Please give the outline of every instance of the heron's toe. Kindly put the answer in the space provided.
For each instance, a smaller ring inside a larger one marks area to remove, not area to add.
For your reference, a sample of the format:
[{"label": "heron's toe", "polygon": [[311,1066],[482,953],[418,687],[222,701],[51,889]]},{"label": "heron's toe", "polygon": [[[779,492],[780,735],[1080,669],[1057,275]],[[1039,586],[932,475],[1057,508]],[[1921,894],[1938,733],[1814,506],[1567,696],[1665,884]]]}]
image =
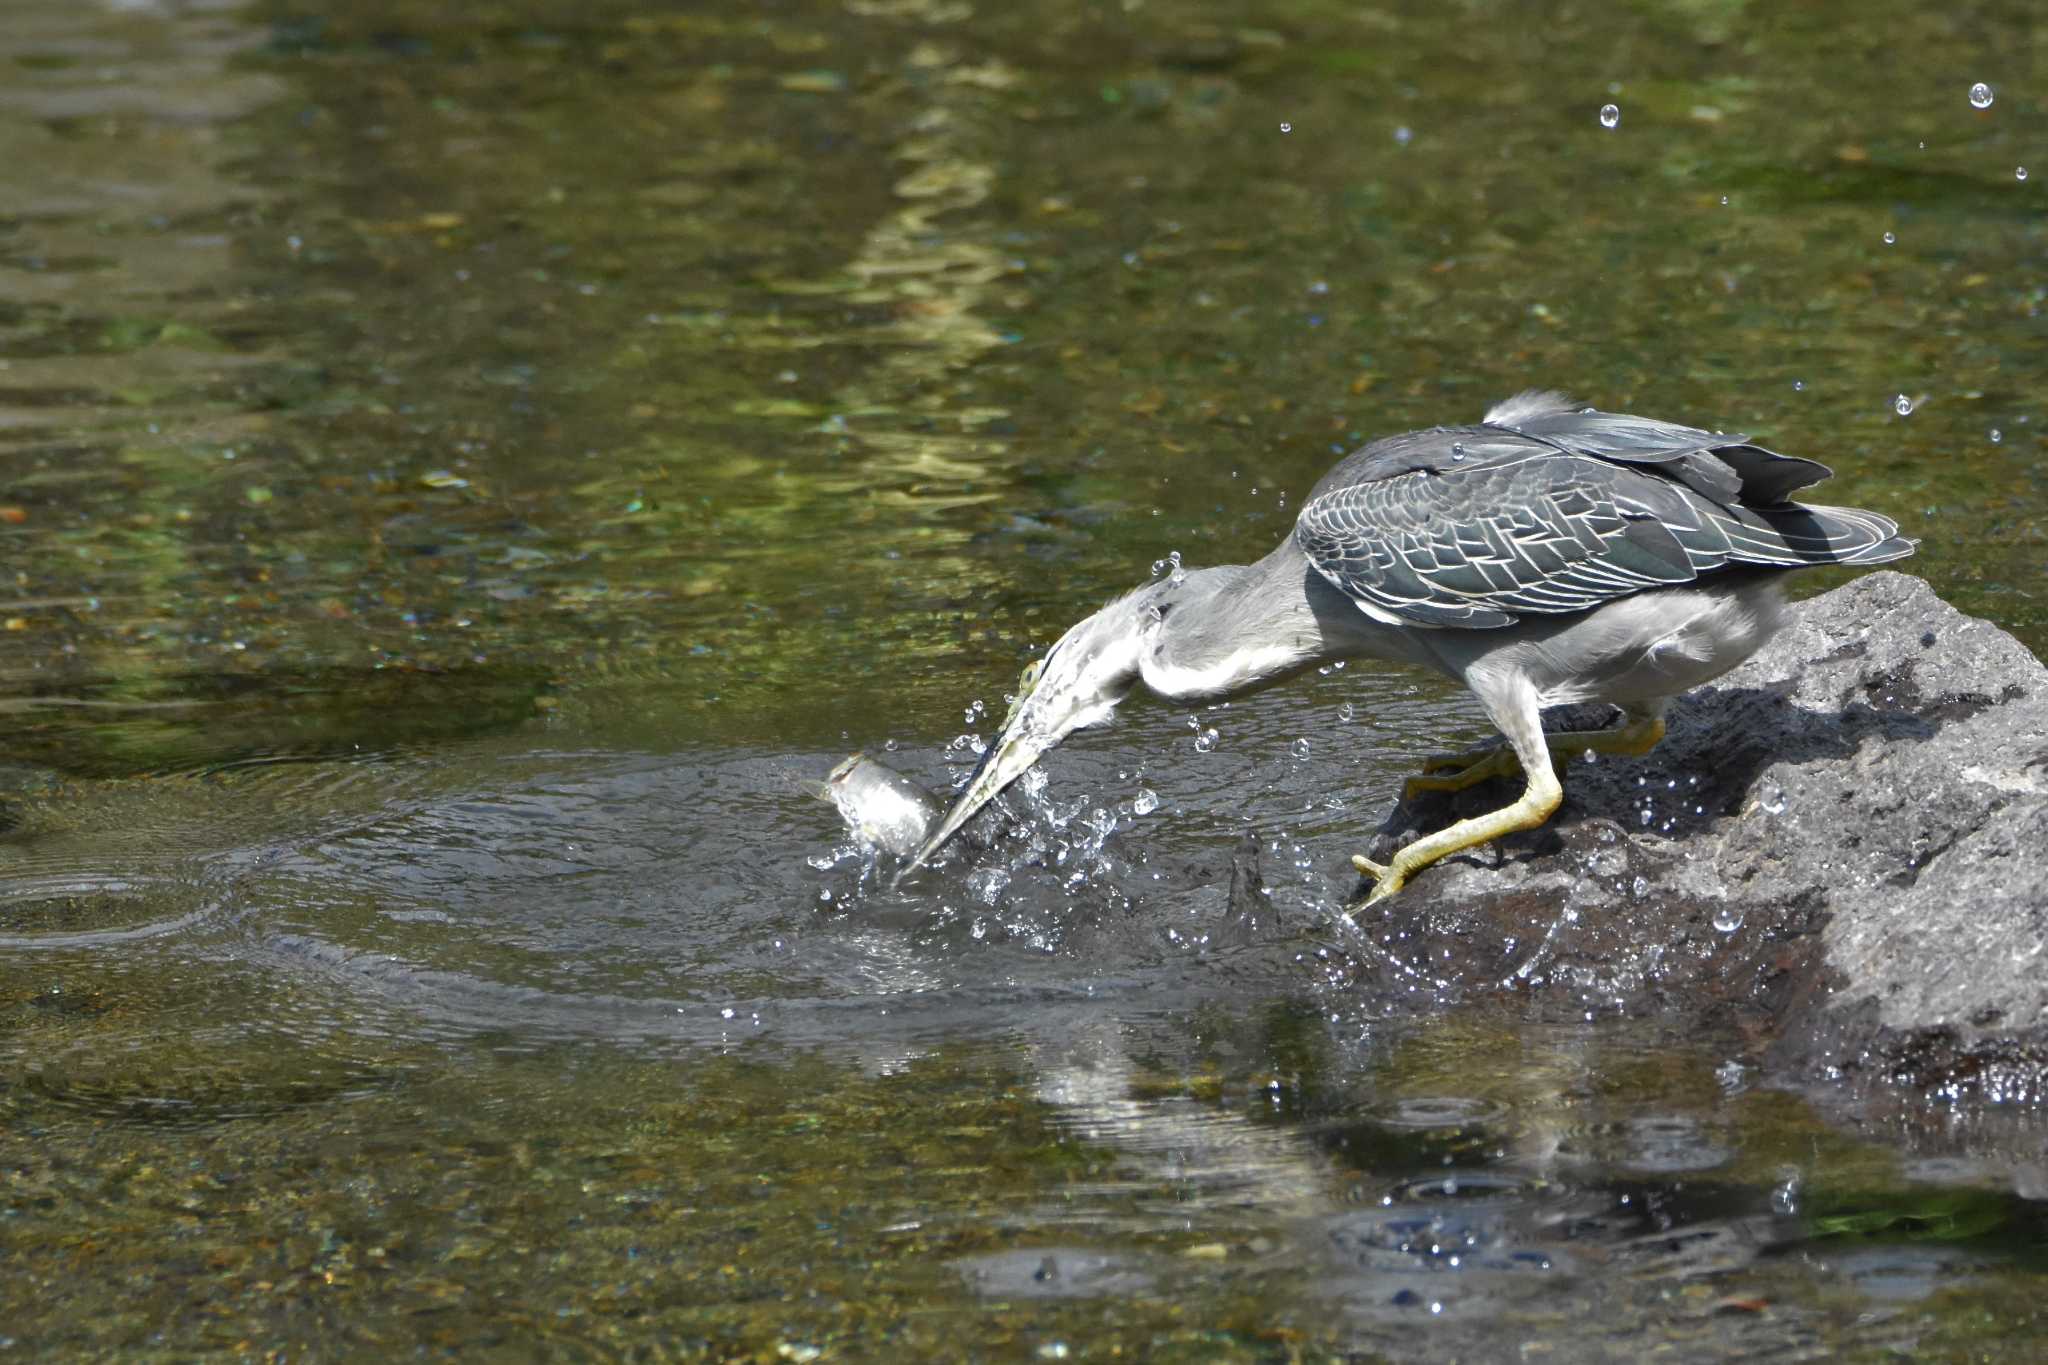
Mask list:
[{"label": "heron's toe", "polygon": [[1375,879],[1375,886],[1365,903],[1371,904],[1395,893],[1405,884],[1405,873],[1393,865],[1375,862],[1361,855],[1354,855],[1352,861],[1354,868],[1362,874]]},{"label": "heron's toe", "polygon": [[1464,774],[1468,769],[1444,774],[1428,774],[1411,777],[1405,781],[1402,791],[1402,800],[1411,801],[1421,794],[1459,791],[1472,784],[1464,780]]},{"label": "heron's toe", "polygon": [[1358,872],[1375,880],[1375,888],[1365,900],[1343,912],[1345,920],[1350,921],[1357,910],[1384,899],[1399,890],[1405,881],[1405,875],[1389,865],[1375,862],[1362,855],[1353,855],[1352,862]]},{"label": "heron's toe", "polygon": [[1379,880],[1364,902],[1366,907],[1393,897],[1405,884],[1405,880],[1398,876],[1388,876]]}]

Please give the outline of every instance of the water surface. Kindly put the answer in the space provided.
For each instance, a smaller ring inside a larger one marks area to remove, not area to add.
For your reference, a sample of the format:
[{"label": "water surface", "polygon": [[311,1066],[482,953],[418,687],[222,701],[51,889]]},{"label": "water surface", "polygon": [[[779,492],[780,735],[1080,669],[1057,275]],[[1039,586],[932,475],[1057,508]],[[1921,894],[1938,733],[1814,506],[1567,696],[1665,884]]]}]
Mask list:
[{"label": "water surface", "polygon": [[940,788],[962,771],[1030,652],[1172,551],[1194,565],[1261,555],[1335,456],[1375,434],[1463,419],[1525,385],[1735,431],[1835,465],[1833,497],[1886,511],[1923,540],[1912,568],[1961,606],[2041,646],[2048,102],[2030,7],[1636,5],[1531,18],[1481,5],[1091,6],[868,0],[703,10],[597,3],[274,5],[16,0],[0,38],[0,523],[15,576],[0,618],[0,705],[13,719],[0,782],[0,1222],[9,1270],[0,1339],[38,1355],[472,1353],[790,1358],[1284,1358],[1291,1353],[1599,1358],[2007,1352],[2041,1331],[2043,1135],[2037,1111],[1787,1090],[1737,1038],[1583,996],[1446,1001],[1424,972],[1395,997],[1345,990],[1325,959],[1359,848],[1419,755],[1483,736],[1474,707],[1435,681],[1358,665],[1199,714],[1147,705],[1054,755],[1002,852],[891,891],[802,785],[861,747]]}]

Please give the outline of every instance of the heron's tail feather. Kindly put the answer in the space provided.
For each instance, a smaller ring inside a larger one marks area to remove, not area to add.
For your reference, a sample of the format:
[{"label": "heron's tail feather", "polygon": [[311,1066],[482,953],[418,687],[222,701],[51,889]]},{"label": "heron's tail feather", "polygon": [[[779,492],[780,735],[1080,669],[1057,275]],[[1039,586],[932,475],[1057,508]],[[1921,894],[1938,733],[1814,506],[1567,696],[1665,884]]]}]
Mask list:
[{"label": "heron's tail feather", "polygon": [[1794,503],[1787,506],[1745,509],[1769,526],[1797,562],[1815,564],[1874,565],[1904,558],[1914,553],[1915,543],[1898,535],[1898,525],[1889,518],[1869,510]]}]

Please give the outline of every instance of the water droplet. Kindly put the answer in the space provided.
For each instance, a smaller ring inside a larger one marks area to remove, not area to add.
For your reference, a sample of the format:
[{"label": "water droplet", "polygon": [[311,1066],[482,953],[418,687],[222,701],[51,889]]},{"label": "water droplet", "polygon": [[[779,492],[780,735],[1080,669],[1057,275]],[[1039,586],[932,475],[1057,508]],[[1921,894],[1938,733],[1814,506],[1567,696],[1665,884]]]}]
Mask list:
[{"label": "water droplet", "polygon": [[1166,560],[1160,559],[1152,562],[1150,573],[1152,577],[1157,578],[1166,572],[1169,567]]},{"label": "water droplet", "polygon": [[1649,883],[1645,877],[1639,875],[1633,878],[1631,886],[1631,892],[1634,898],[1639,899],[1643,898],[1649,891]]},{"label": "water droplet", "polygon": [[1886,245],[1892,245],[1896,243],[1896,235],[1891,231],[1887,231],[1883,233],[1883,240]]},{"label": "water droplet", "polygon": [[1744,920],[1744,910],[1738,905],[1723,905],[1716,910],[1712,918],[1713,927],[1721,933],[1732,933],[1741,928]]},{"label": "water droplet", "polygon": [[1793,387],[1796,392],[1803,392],[1805,385],[1803,380],[1794,380]]},{"label": "water droplet", "polygon": [[886,740],[883,747],[886,752],[896,752],[899,748],[899,741],[893,738]]},{"label": "water droplet", "polygon": [[1465,457],[1465,452],[1463,444],[1454,442],[1451,448],[1451,457],[1453,461],[1462,461]]},{"label": "water droplet", "polygon": [[1295,739],[1291,746],[1291,751],[1296,760],[1306,760],[1309,756],[1311,747],[1310,742],[1306,737]]},{"label": "water droplet", "polygon": [[1892,403],[1893,410],[1900,416],[1909,416],[1914,410],[1914,400],[1902,393],[1898,393]]},{"label": "water droplet", "polygon": [[1618,126],[1621,116],[1621,112],[1618,105],[1610,103],[1603,106],[1599,112],[1599,121],[1601,126],[1611,130]]},{"label": "water droplet", "polygon": [[1279,124],[1280,131],[1284,134],[1291,133],[1292,129],[1291,122],[1283,121]]},{"label": "water droplet", "polygon": [[984,714],[986,709],[982,700],[977,698],[966,707],[963,716],[963,723],[970,725],[974,724],[978,718]]},{"label": "water droplet", "polygon": [[1412,130],[1405,125],[1395,128],[1393,136],[1398,145],[1406,147],[1411,141],[1413,136]]},{"label": "water droplet", "polygon": [[1355,715],[1355,709],[1352,703],[1347,702],[1340,705],[1337,710],[1337,716],[1341,722],[1351,722]]},{"label": "water droplet", "polygon": [[2028,177],[2028,173],[2027,168],[2023,165],[2015,167],[2015,176],[2017,180],[2022,182],[2026,181]]},{"label": "water droplet", "polygon": [[1770,1202],[1774,1213],[1787,1217],[1795,1216],[1799,1212],[1802,1181],[1800,1173],[1795,1169],[1781,1169],[1781,1183],[1773,1189]]},{"label": "water droplet", "polygon": [[1724,195],[1720,197],[1719,202],[1721,206],[1728,206],[1730,202],[1729,196]]},{"label": "water droplet", "polygon": [[1220,738],[1219,733],[1213,726],[1202,731],[1195,741],[1196,751],[1205,753],[1213,751]]},{"label": "water droplet", "polygon": [[1652,808],[1646,805],[1640,812],[1640,824],[1647,827],[1651,822],[1653,817],[1652,812]]},{"label": "water droplet", "polygon": [[1159,798],[1156,792],[1148,788],[1141,788],[1132,800],[1132,810],[1134,815],[1141,816],[1148,815],[1158,808]]},{"label": "water droplet", "polygon": [[1765,812],[1772,815],[1782,814],[1786,807],[1786,798],[1782,789],[1774,785],[1765,787],[1759,803]]},{"label": "water droplet", "polygon": [[1167,557],[1167,561],[1170,567],[1169,582],[1176,587],[1185,582],[1187,574],[1182,565],[1180,551],[1171,551]]},{"label": "water droplet", "polygon": [[1584,750],[1583,757],[1585,762],[1589,763],[1593,763],[1597,761],[1597,755],[1595,750],[1590,747]]},{"label": "water droplet", "polygon": [[1969,91],[1969,100],[1972,106],[1980,110],[1988,108],[1994,103],[1994,91],[1987,83],[1980,81],[1973,84]]},{"label": "water droplet", "polygon": [[1994,427],[1989,430],[1988,436],[1991,443],[1996,444],[2002,442],[2002,433],[2000,429]]}]

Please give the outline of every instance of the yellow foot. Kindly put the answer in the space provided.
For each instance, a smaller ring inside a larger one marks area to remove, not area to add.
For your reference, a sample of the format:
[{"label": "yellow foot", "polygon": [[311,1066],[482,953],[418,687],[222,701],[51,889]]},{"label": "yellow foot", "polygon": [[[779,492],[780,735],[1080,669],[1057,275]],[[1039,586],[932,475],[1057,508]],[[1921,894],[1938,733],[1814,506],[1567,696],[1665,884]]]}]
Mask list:
[{"label": "yellow foot", "polygon": [[1363,875],[1375,878],[1376,885],[1363,904],[1370,905],[1392,896],[1402,888],[1406,879],[1405,873],[1391,866],[1375,862],[1361,855],[1354,855],[1352,859],[1353,866]]},{"label": "yellow foot", "polygon": [[[1460,791],[1494,777],[1513,777],[1523,769],[1511,746],[1499,745],[1465,752],[1433,755],[1422,761],[1423,776],[1412,778],[1404,785],[1403,799],[1411,799],[1420,793]],[[1661,715],[1628,716],[1621,725],[1601,730],[1553,732],[1544,737],[1554,763],[1589,753],[1636,757],[1649,753],[1667,732]]]},{"label": "yellow foot", "polygon": [[1504,753],[1513,761],[1512,749],[1504,745],[1495,744],[1465,751],[1434,754],[1424,758],[1420,766],[1423,773],[1431,773],[1463,770],[1494,759]]},{"label": "yellow foot", "polygon": [[[1521,773],[1520,763],[1511,748],[1498,747],[1462,755],[1438,755],[1424,762],[1425,775],[1410,778],[1404,785],[1403,800],[1411,800],[1420,793],[1460,791],[1494,777],[1508,777]],[[1454,771],[1444,771],[1445,764],[1458,764]]]}]

